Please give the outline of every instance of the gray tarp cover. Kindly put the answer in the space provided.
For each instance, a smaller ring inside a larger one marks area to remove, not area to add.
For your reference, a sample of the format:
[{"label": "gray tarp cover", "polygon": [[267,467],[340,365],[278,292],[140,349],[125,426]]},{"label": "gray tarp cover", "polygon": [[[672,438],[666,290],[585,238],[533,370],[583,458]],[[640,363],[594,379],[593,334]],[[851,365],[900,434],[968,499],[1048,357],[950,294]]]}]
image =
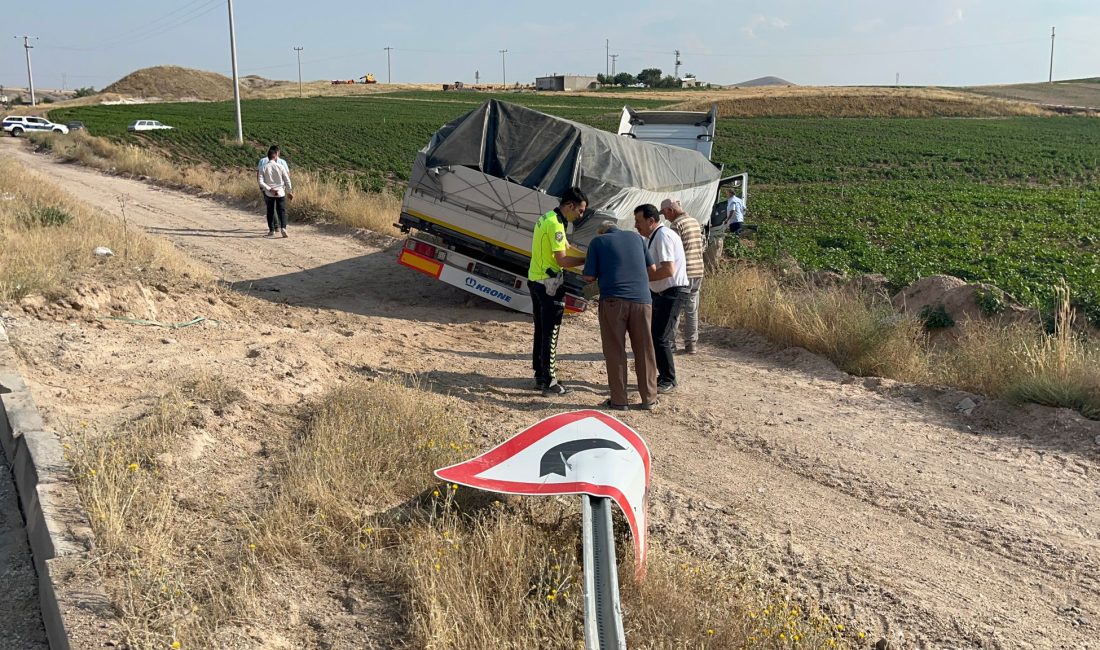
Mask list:
[{"label": "gray tarp cover", "polygon": [[520,106],[496,100],[488,100],[473,111],[447,124],[435,134],[425,151],[427,167],[458,165],[471,167],[491,175],[558,197],[570,186],[578,185],[586,192],[592,205],[599,206],[630,188],[672,193],[714,183],[719,179],[719,170],[699,152],[661,144],[641,142]]}]

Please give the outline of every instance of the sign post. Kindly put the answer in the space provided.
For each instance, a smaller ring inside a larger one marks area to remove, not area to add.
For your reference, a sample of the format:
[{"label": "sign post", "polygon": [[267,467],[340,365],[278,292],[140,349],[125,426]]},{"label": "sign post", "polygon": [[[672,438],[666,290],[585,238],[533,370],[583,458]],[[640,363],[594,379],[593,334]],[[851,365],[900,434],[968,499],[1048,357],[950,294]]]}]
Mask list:
[{"label": "sign post", "polygon": [[583,410],[561,414],[542,420],[490,450],[470,460],[438,470],[434,473],[443,480],[481,489],[510,494],[539,495],[582,494],[585,590],[585,633],[587,650],[625,650],[611,514],[611,500],[620,506],[631,529],[635,548],[635,576],[644,579],[647,547],[647,498],[651,462],[648,447],[639,434],[618,419],[599,411]]}]

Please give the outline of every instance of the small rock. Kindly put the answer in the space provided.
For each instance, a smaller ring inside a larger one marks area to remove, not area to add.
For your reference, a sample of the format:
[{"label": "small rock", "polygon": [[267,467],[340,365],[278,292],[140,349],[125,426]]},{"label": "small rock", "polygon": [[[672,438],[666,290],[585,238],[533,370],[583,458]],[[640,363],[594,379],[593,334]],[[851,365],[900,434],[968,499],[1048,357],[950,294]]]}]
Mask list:
[{"label": "small rock", "polygon": [[891,650],[891,645],[889,641],[884,638],[880,638],[874,646],[875,650]]},{"label": "small rock", "polygon": [[1094,442],[1098,445],[1100,445],[1100,435],[1097,435],[1094,440]]},{"label": "small rock", "polygon": [[109,257],[114,256],[113,250],[103,246],[94,248],[93,254],[98,257]]},{"label": "small rock", "polygon": [[170,338],[165,337],[167,338],[161,338],[160,341],[162,344],[169,345],[177,343],[178,342],[174,339]]},{"label": "small rock", "polygon": [[965,398],[956,405],[955,409],[968,415],[976,408],[977,404],[970,397]]},{"label": "small rock", "polygon": [[261,349],[253,349],[249,350],[246,354],[246,358],[257,358],[261,356]]},{"label": "small rock", "polygon": [[114,640],[107,640],[104,644],[105,647],[116,647],[118,646],[118,642]]}]

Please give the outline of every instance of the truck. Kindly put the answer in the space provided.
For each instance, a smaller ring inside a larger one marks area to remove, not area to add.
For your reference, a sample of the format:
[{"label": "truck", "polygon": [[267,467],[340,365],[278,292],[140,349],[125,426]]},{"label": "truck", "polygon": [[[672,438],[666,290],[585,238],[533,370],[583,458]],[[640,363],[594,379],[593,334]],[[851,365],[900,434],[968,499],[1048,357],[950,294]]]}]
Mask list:
[{"label": "truck", "polygon": [[[724,219],[724,202],[717,196],[722,186],[740,181],[744,193],[748,177],[745,173],[723,178],[720,167],[710,161],[717,115],[713,108],[708,112],[637,111],[624,107],[617,134],[493,98],[440,128],[416,155],[396,226],[407,236],[398,255],[398,263],[500,305],[525,313],[533,312],[527,281],[534,222],[558,205],[561,194],[570,186],[578,186],[589,196],[589,210],[567,228],[571,255],[583,255],[601,222],[612,220],[624,229],[633,229],[633,208],[646,203],[659,204],[664,198],[678,198],[686,212],[708,229]],[[585,285],[578,272],[565,270],[565,311],[580,312],[586,309]]]}]

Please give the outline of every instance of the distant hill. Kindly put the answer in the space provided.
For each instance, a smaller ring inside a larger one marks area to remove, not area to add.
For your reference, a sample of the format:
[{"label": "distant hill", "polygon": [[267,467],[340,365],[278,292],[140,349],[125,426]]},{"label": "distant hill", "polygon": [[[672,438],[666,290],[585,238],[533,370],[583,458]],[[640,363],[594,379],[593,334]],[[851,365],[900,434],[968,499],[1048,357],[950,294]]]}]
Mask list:
[{"label": "distant hill", "polygon": [[796,84],[775,76],[765,76],[735,84],[738,87],[753,87],[776,86],[796,86]]},{"label": "distant hill", "polygon": [[[135,71],[103,89],[101,93],[112,93],[137,97],[154,97],[167,100],[174,99],[192,99],[212,101],[230,100],[233,96],[232,80],[228,77],[217,73],[174,66],[156,66]],[[252,75],[240,78],[242,91],[265,89],[286,84],[289,82],[271,80]]]}]

